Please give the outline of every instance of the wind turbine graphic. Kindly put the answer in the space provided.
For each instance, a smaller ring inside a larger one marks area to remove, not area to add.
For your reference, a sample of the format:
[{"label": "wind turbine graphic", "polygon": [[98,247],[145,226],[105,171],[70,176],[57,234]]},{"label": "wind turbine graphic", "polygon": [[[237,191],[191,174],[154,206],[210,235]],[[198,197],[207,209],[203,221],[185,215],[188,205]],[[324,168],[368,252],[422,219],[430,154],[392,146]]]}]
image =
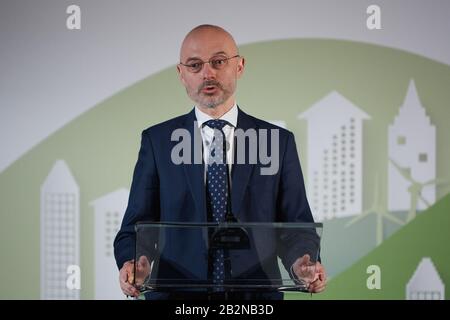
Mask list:
[{"label": "wind turbine graphic", "polygon": [[397,170],[405,179],[411,183],[407,191],[410,193],[410,208],[407,217],[407,222],[409,222],[415,218],[417,213],[417,208],[419,199],[423,201],[428,208],[431,204],[423,197],[422,193],[422,189],[427,186],[432,185],[437,185],[446,183],[446,181],[441,179],[433,179],[422,183],[416,180],[412,176],[410,168],[402,167],[396,162],[394,160],[390,159],[391,162]]},{"label": "wind turbine graphic", "polygon": [[381,188],[378,181],[378,175],[376,175],[375,180],[375,186],[373,200],[372,205],[367,209],[347,223],[346,228],[354,224],[369,215],[374,214],[376,215],[376,242],[377,246],[381,244],[383,240],[383,228],[384,230],[383,218],[403,226],[404,222],[388,212],[386,203],[385,199],[380,197]]}]

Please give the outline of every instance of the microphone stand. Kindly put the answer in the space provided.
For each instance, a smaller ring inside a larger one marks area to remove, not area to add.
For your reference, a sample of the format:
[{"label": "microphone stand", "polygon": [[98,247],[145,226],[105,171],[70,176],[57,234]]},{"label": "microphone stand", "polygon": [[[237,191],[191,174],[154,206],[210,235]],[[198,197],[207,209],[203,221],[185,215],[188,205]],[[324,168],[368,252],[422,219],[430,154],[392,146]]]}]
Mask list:
[{"label": "microphone stand", "polygon": [[[238,221],[232,212],[231,197],[231,179],[230,174],[229,165],[226,160],[226,146],[225,149],[225,153],[224,157],[226,165],[227,183],[227,192],[228,194],[226,207],[225,224],[216,229],[212,235],[210,247],[214,249],[223,249],[246,250],[250,249],[250,242],[248,232],[242,227],[237,227],[232,225],[239,222]],[[225,147],[226,145],[226,141],[224,133],[222,131]]]}]

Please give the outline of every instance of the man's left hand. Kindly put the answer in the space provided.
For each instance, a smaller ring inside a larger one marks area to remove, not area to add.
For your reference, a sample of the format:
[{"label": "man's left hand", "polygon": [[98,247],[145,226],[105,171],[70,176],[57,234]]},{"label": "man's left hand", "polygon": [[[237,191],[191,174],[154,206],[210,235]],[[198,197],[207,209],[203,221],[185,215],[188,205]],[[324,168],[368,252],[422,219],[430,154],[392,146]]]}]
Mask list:
[{"label": "man's left hand", "polygon": [[297,259],[294,263],[292,268],[296,276],[301,279],[305,279],[305,275],[310,273],[310,269],[314,269],[314,275],[311,281],[308,286],[308,291],[312,293],[318,293],[323,291],[326,286],[327,278],[325,270],[319,261],[314,264],[314,263],[310,261],[310,255],[305,255]]}]

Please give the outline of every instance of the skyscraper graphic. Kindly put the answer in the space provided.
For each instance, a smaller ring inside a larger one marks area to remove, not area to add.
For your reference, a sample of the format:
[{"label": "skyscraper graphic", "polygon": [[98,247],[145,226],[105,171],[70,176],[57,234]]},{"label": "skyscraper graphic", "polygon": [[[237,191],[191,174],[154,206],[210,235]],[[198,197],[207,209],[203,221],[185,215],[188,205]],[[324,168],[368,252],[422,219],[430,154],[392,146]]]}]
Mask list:
[{"label": "skyscraper graphic", "polygon": [[80,266],[80,253],[79,222],[80,218],[79,199],[79,188],[66,163],[62,160],[57,160],[41,187],[40,236],[40,261],[41,299],[79,299],[80,295],[79,290],[67,288],[66,283],[68,277],[67,270],[68,266],[73,265]]},{"label": "skyscraper graphic", "polygon": [[307,165],[308,195],[315,219],[321,221],[338,217],[354,216],[362,212],[362,121],[371,117],[336,91],[333,91],[313,105],[306,111],[298,115],[298,119],[307,119],[307,154],[308,160]]},{"label": "skyscraper graphic", "polygon": [[389,211],[402,211],[419,209],[422,210],[435,202],[436,190],[433,180],[436,179],[436,127],[432,124],[430,119],[420,101],[414,81],[411,79],[403,105],[400,108],[399,113],[395,118],[393,124],[389,126],[388,139],[388,153],[389,157],[388,174],[388,179]]},{"label": "skyscraper graphic", "polygon": [[120,289],[118,277],[119,273],[115,261],[113,251],[113,241],[120,227],[121,222],[127,206],[129,194],[129,190],[122,188],[101,197],[91,202],[91,206],[94,206],[95,222],[95,233],[94,237],[95,241],[95,299],[124,299],[124,295]]}]

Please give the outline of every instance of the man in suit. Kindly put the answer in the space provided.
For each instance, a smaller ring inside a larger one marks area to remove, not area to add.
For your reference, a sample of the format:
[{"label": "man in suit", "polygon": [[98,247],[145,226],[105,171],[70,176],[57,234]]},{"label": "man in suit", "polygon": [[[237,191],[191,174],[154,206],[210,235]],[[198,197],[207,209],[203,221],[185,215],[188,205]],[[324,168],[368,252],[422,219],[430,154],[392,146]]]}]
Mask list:
[{"label": "man in suit", "polygon": [[[224,221],[229,215],[241,222],[314,222],[306,196],[304,183],[293,134],[286,130],[248,115],[237,106],[234,95],[238,80],[244,72],[245,60],[239,53],[233,37],[221,27],[210,25],[201,25],[190,31],[183,41],[180,52],[180,62],[177,66],[179,77],[189,96],[196,104],[193,110],[186,114],[151,127],[143,132],[140,151],[134,173],[128,206],[119,232],[114,242],[116,262],[120,270],[120,285],[126,295],[138,297],[139,291],[134,285],[135,224],[140,221],[191,222]],[[265,268],[254,268],[250,251],[224,258],[224,251],[216,250],[212,256],[213,263],[218,263],[217,268],[199,264],[196,255],[202,252],[200,244],[195,243],[195,236],[183,238],[185,242],[169,254],[185,259],[179,263],[192,274],[202,277],[211,277],[220,284],[224,281],[220,274],[230,272],[223,267],[225,258],[232,262],[227,268],[242,269],[241,276],[259,278],[267,269],[271,276],[280,276],[276,261],[268,256]],[[294,279],[301,274],[310,263],[311,247],[308,238],[297,238],[284,235],[281,248],[271,248],[269,244],[263,244],[268,252],[278,254]],[[313,261],[316,276],[307,289],[314,293],[323,291],[326,284],[326,272],[319,261]],[[267,168],[267,161],[251,161],[254,152],[261,151],[261,140],[266,143],[266,155],[271,154],[273,168]],[[268,295],[237,293],[230,298],[267,298],[278,299],[283,297],[269,292]],[[183,146],[192,147],[180,151],[179,130],[195,138]],[[256,132],[256,142],[244,139],[237,139],[238,133]],[[151,272],[149,261],[139,261],[136,268]],[[175,298],[183,293],[167,293],[161,298]],[[173,270],[160,259],[160,270]],[[260,135],[261,131],[270,132],[267,141]],[[225,166],[221,161],[211,161],[216,156],[225,162]],[[200,137],[200,144],[196,143],[195,137]],[[222,297],[219,291],[216,297]]]}]

